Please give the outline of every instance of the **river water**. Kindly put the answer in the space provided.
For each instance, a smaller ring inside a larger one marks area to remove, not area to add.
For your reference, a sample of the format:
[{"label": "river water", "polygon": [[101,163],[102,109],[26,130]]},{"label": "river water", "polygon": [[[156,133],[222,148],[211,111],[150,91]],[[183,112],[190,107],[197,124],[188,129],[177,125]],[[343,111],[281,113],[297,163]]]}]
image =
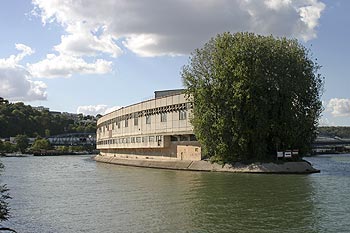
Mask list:
[{"label": "river water", "polygon": [[321,173],[308,175],[282,175],[215,173],[179,171],[129,167],[94,162],[87,156],[30,157],[18,158],[13,157],[1,158],[5,168],[1,177],[1,183],[6,183],[13,198],[9,201],[12,217],[1,225],[13,228],[19,232],[45,233],[88,232],[167,232],[281,232],[350,232],[350,155],[329,155],[307,158],[316,168],[321,169]]}]

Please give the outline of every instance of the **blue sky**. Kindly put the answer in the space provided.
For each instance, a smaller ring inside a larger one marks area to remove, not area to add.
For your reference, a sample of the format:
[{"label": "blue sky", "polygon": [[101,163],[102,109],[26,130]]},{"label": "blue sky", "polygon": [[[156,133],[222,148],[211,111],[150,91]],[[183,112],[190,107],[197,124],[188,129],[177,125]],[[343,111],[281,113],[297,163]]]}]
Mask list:
[{"label": "blue sky", "polygon": [[22,101],[33,106],[44,105],[52,110],[90,114],[105,113],[121,106],[128,105],[152,97],[155,90],[182,88],[181,67],[187,63],[189,54],[218,33],[244,31],[299,39],[312,53],[322,67],[321,74],[325,76],[325,91],[322,98],[325,109],[321,121],[322,125],[350,125],[350,92],[349,61],[350,47],[348,43],[350,32],[350,17],[348,13],[350,6],[350,0],[263,0],[259,1],[243,0],[199,0],[185,1],[181,0],[119,1],[103,1],[87,0],[83,1],[37,0],[30,1],[18,0],[3,0],[0,10],[0,26],[2,30],[0,41],[0,96],[13,101]]}]

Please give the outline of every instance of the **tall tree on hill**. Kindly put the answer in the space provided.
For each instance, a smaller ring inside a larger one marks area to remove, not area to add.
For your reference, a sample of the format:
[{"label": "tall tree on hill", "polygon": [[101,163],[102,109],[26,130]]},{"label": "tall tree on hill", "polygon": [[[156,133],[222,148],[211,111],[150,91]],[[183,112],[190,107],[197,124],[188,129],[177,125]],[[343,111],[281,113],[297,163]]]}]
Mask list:
[{"label": "tall tree on hill", "polygon": [[216,160],[227,162],[242,160],[262,160],[271,159],[276,156],[276,150],[299,149],[301,155],[307,153],[316,135],[316,128],[322,108],[320,97],[323,90],[323,79],[318,72],[320,67],[312,58],[308,50],[295,40],[256,35],[252,33],[224,33],[212,39],[201,48],[194,51],[190,58],[190,62],[182,69],[182,76],[188,98],[194,102],[193,116],[192,121],[195,133],[203,148],[204,154]]}]

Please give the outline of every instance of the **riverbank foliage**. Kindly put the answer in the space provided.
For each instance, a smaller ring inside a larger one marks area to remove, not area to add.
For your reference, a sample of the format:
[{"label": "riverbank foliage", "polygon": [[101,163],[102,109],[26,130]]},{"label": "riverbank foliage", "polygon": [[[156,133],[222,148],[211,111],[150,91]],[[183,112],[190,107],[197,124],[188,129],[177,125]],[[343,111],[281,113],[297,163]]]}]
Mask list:
[{"label": "riverbank foliage", "polygon": [[256,35],[252,33],[224,33],[212,39],[201,48],[194,51],[190,58],[190,62],[182,69],[182,76],[188,98],[194,103],[192,122],[197,139],[200,141],[204,155],[216,161],[229,162],[246,160],[267,160],[276,158],[276,151],[292,149],[298,149],[301,156],[310,151],[311,143],[315,139],[317,123],[322,109],[321,97],[323,86],[323,78],[318,74],[319,66],[312,58],[308,50],[295,40]]},{"label": "riverbank foliage", "polygon": [[29,137],[35,137],[40,136],[42,137],[66,133],[87,132],[96,133],[96,122],[92,116],[80,116],[79,120],[74,120],[63,114],[55,114],[46,110],[40,111],[34,109],[29,105],[25,105],[20,102],[16,103],[12,103],[0,97],[0,138],[6,138],[15,136],[21,134],[26,135]]},{"label": "riverbank foliage", "polygon": [[[9,208],[7,200],[10,198],[8,191],[9,191],[6,185],[0,185],[0,222],[3,221],[7,220],[9,217]],[[4,167],[4,166],[0,161],[0,176],[2,172]]]},{"label": "riverbank foliage", "polygon": [[34,142],[30,149],[32,151],[48,150],[52,149],[52,147],[48,139],[42,138],[37,138]]}]

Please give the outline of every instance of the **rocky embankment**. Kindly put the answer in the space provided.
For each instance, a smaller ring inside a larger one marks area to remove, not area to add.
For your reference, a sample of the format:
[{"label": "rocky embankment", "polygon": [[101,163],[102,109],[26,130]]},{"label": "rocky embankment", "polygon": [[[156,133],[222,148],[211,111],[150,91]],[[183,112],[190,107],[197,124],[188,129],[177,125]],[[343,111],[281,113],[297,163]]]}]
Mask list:
[{"label": "rocky embankment", "polygon": [[299,174],[303,174],[316,173],[321,171],[312,167],[311,164],[305,161],[295,162],[273,163],[253,163],[248,165],[240,163],[236,163],[232,165],[226,164],[224,166],[216,163],[212,163],[208,161],[203,160],[199,161],[190,161],[171,159],[173,160],[165,159],[156,159],[134,158],[129,158],[114,156],[98,155],[93,158],[95,161],[120,165],[153,168],[166,169],[181,170],[196,171],[219,172],[247,173],[256,173]]}]

